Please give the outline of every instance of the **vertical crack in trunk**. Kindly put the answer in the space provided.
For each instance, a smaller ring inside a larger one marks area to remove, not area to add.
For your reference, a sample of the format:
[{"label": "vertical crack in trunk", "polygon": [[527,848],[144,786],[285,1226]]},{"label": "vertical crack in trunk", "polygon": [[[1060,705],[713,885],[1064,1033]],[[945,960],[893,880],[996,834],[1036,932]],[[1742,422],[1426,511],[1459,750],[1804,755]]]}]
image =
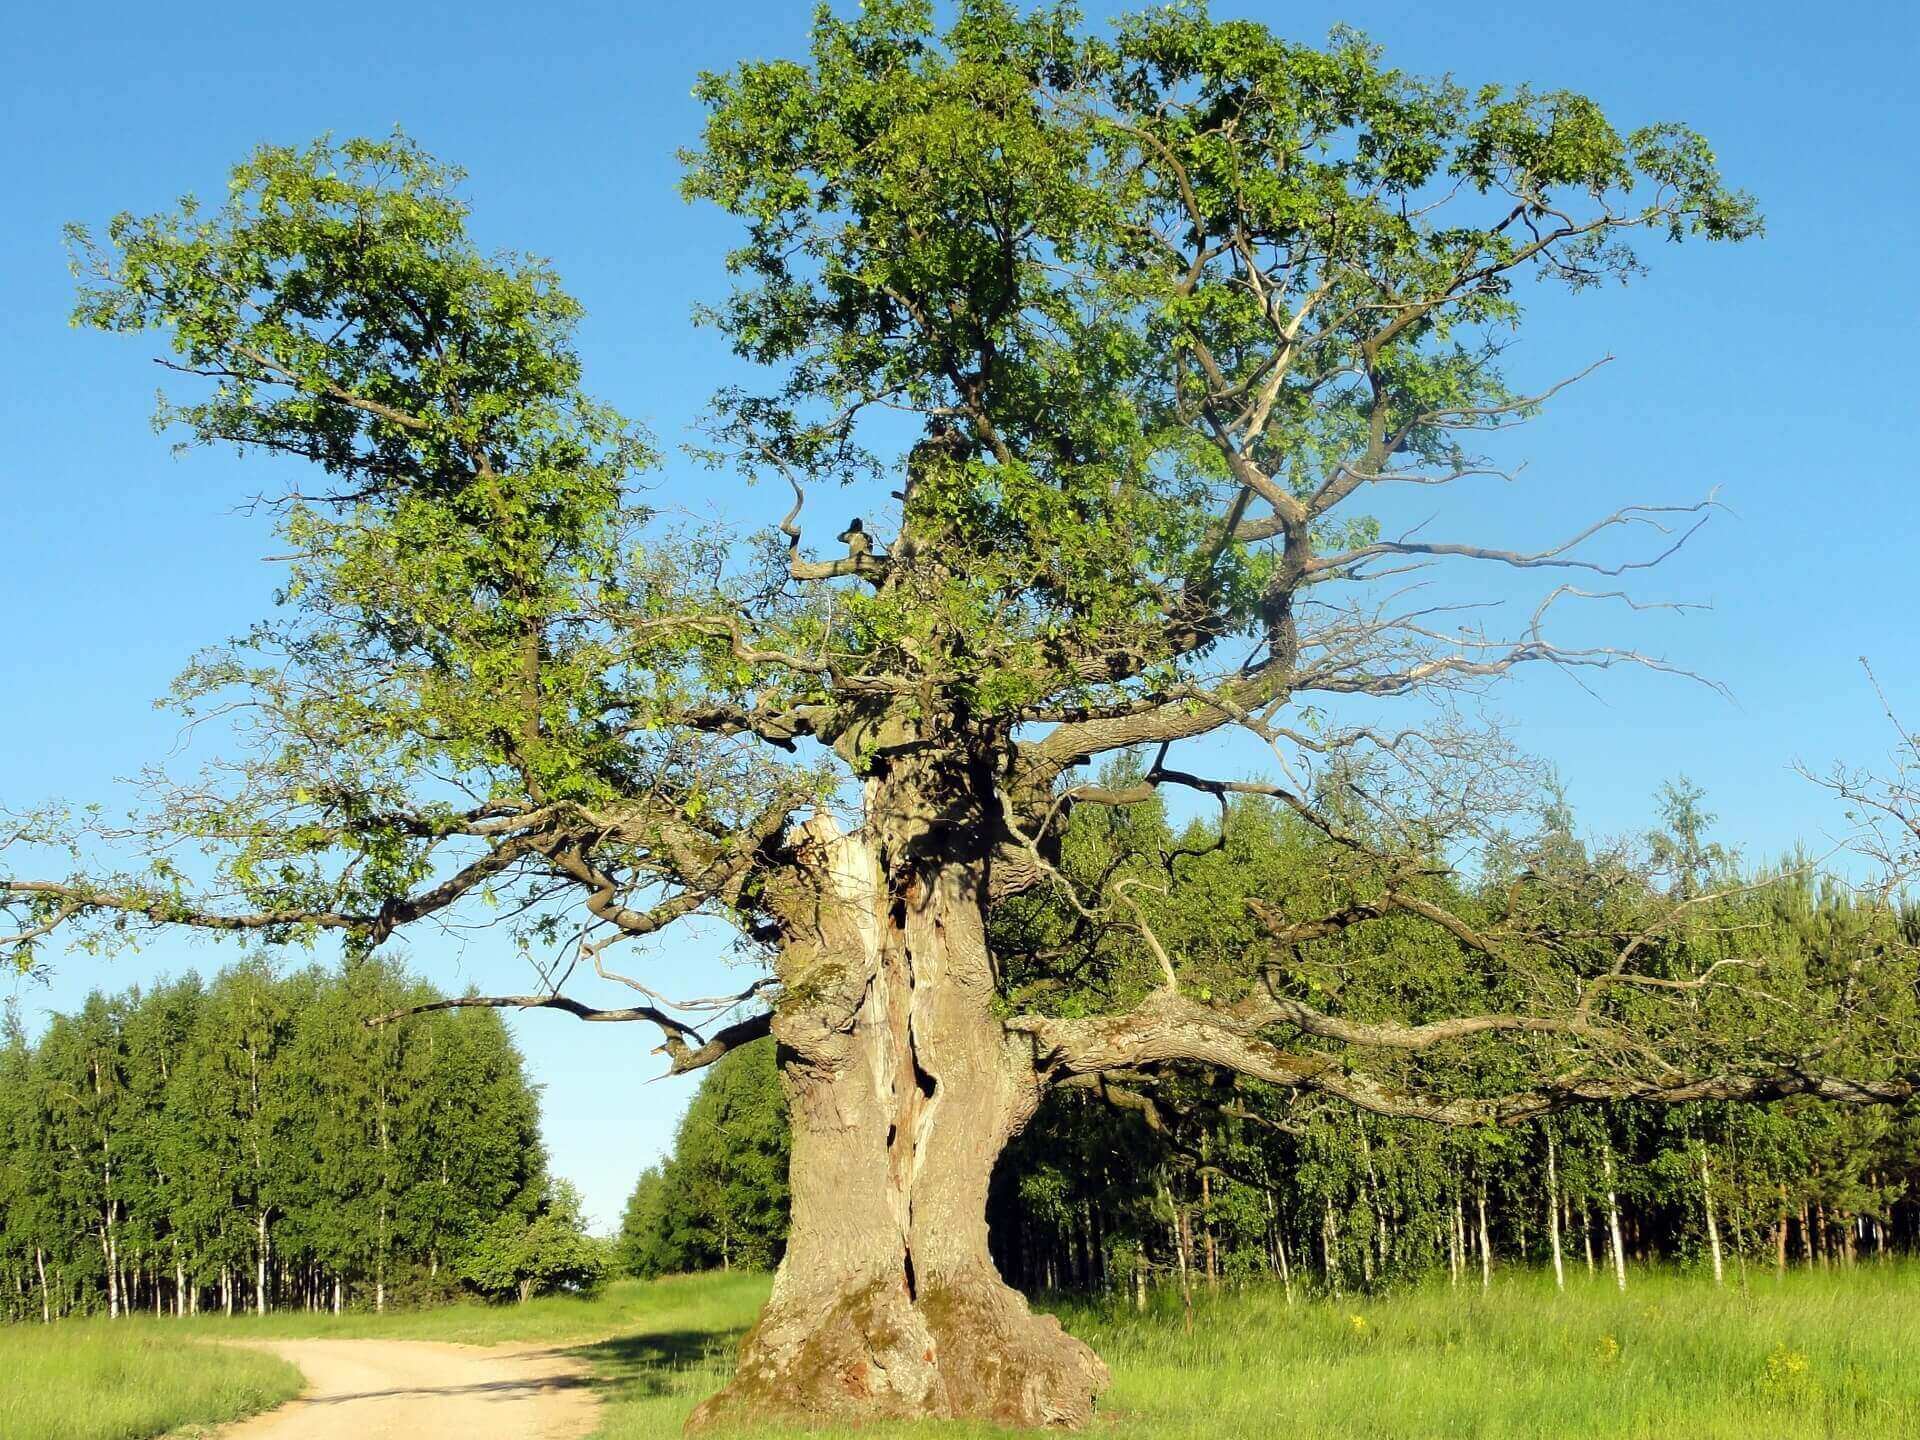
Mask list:
[{"label": "vertical crack in trunk", "polygon": [[906,897],[893,894],[887,912],[888,924],[875,982],[883,988],[886,1027],[882,1048],[887,1057],[883,1100],[891,1114],[887,1138],[887,1167],[891,1202],[897,1218],[902,1267],[907,1300],[910,1305],[917,1299],[917,1282],[913,1265],[912,1187],[916,1158],[919,1107],[923,1097],[916,1080],[917,1061],[911,1037],[912,969],[905,938]]},{"label": "vertical crack in trunk", "polygon": [[939,1082],[922,1064],[918,1033],[916,993],[912,988],[914,974],[911,953],[906,953],[906,964],[909,987],[909,1013],[906,1028],[906,1049],[911,1083],[910,1102],[914,1112],[908,1138],[909,1151],[906,1243],[904,1251],[905,1274],[909,1300],[918,1303],[919,1287],[914,1266],[915,1206],[918,1184],[926,1153],[925,1142],[933,1125],[939,1101]]},{"label": "vertical crack in trunk", "polygon": [[908,1303],[918,1304],[921,1288],[915,1265],[915,1194],[925,1163],[927,1138],[931,1132],[939,1102],[939,1081],[925,1065],[918,970],[908,924],[910,908],[925,901],[927,890],[914,876],[889,897],[887,941],[875,981],[884,986],[892,1063],[888,1068],[889,1101],[892,1117],[887,1134],[890,1180],[897,1195],[901,1223],[902,1266]]},{"label": "vertical crack in trunk", "polygon": [[988,1251],[984,1208],[988,1175],[1003,1145],[1037,1100],[1030,1055],[1010,1041],[993,1012],[978,856],[926,853],[913,832],[876,824],[845,836],[823,815],[805,827],[813,848],[808,888],[794,888],[794,940],[779,966],[787,994],[773,1022],[793,1124],[792,1215],[787,1252],[760,1320],[744,1342],[734,1382],[694,1411],[688,1427],[798,1419],[965,1418],[1018,1427],[1084,1424],[1108,1376],[1096,1356],[1003,1283]]}]

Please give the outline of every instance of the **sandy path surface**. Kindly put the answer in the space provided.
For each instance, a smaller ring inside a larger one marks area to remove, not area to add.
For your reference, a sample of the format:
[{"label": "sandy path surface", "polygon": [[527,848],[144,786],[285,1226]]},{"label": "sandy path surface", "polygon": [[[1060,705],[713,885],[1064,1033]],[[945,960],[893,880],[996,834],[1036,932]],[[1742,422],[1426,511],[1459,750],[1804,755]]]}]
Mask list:
[{"label": "sandy path surface", "polygon": [[299,1368],[309,1382],[300,1396],[282,1407],[219,1431],[220,1440],[575,1440],[594,1428],[597,1408],[583,1364],[549,1347],[511,1345],[487,1348],[440,1343],[375,1340],[292,1340],[243,1342],[281,1356]]}]

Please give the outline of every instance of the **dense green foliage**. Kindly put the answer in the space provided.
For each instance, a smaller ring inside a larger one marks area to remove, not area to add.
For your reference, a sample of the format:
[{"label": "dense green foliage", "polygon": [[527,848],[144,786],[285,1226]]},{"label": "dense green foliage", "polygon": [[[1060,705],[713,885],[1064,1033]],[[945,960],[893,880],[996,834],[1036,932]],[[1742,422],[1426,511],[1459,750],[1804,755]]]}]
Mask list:
[{"label": "dense green foliage", "polygon": [[[1006,1273],[1029,1290],[1130,1291],[1162,1281],[1239,1280],[1262,1274],[1327,1290],[1377,1290],[1442,1271],[1477,1284],[1486,1264],[1551,1264],[1551,1211],[1567,1267],[1611,1269],[1611,1213],[1618,1211],[1625,1260],[1711,1263],[1708,1206],[1726,1265],[1837,1262],[1920,1247],[1920,1117],[1909,1110],[1859,1110],[1801,1098],[1774,1106],[1610,1104],[1513,1129],[1455,1128],[1369,1116],[1220,1075],[1166,1084],[1151,1100],[1126,1081],[1057,1093],[1000,1162],[989,1207],[997,1256]],[[1891,1007],[1916,1003],[1900,967],[1920,933],[1920,915],[1893,913],[1797,869],[1740,880],[1730,854],[1710,841],[1700,794],[1681,783],[1664,793],[1661,825],[1643,843],[1656,869],[1635,872],[1621,853],[1589,853],[1557,817],[1549,839],[1601,876],[1618,924],[1624,885],[1639,884],[1656,914],[1678,893],[1703,900],[1661,943],[1668,978],[1738,961],[1772,1005],[1817,1008],[1835,972]],[[1224,823],[1171,828],[1159,804],[1082,814],[1068,840],[1064,865],[1159,874],[1165,891],[1148,896],[1154,933],[1181,954],[1197,984],[1231,985],[1246,953],[1271,946],[1248,907],[1342,881],[1324,836],[1261,801],[1234,804]],[[748,1193],[784,1108],[776,1086],[748,1090],[721,1069],[705,1085],[666,1165],[644,1176],[629,1207],[623,1261],[636,1274],[705,1268],[723,1260],[713,1243],[689,1243],[759,1208],[777,1244],[785,1196],[770,1186]],[[1274,958],[1334,1015],[1417,1022],[1460,1002],[1494,1009],[1511,977],[1491,969],[1463,976],[1456,949],[1438,929],[1408,924],[1303,943]],[[1130,928],[1099,935],[1072,910],[1039,897],[1003,909],[995,937],[1016,979],[1030,949],[1077,947],[1079,979],[1047,990],[1049,1002],[1067,1008],[1131,983],[1151,963]],[[1527,1064],[1504,1037],[1423,1074],[1423,1084],[1471,1092]],[[1737,1039],[1743,1007],[1721,1013],[1705,1003],[1701,1026],[1726,1025]],[[1450,903],[1471,915],[1477,897],[1455,882]]]},{"label": "dense green foliage", "polygon": [[[164,405],[159,418],[194,437],[307,460],[327,474],[332,489],[287,501],[282,523],[295,551],[283,616],[233,652],[206,655],[179,683],[183,707],[235,684],[257,688],[267,706],[261,747],[239,794],[200,797],[198,819],[239,844],[227,870],[245,897],[280,908],[373,909],[424,877],[421,860],[454,812],[446,795],[405,827],[387,812],[408,782],[522,762],[535,767],[523,783],[545,794],[601,798],[626,768],[582,704],[607,705],[611,656],[591,645],[576,617],[618,582],[623,487],[650,452],[630,425],[583,395],[571,335],[582,310],[538,259],[483,255],[466,233],[459,173],[400,139],[262,148],[234,171],[224,205],[111,221],[103,245],[77,226],[71,237],[83,285],[75,321],[115,331],[165,331],[176,370],[216,381],[202,398]],[[235,828],[272,794],[294,821],[241,840]],[[343,849],[362,860],[350,879],[312,867]],[[522,665],[534,636],[545,652],[536,694]],[[275,655],[299,662],[279,679],[267,668]]]},{"label": "dense green foliage", "polygon": [[[1002,1161],[991,1206],[1000,1258],[1029,1288],[1131,1286],[1134,1267],[1165,1276],[1299,1273],[1336,1292],[1449,1271],[1461,1278],[1501,1259],[1549,1264],[1554,1213],[1569,1264],[1608,1264],[1611,1209],[1618,1208],[1626,1258],[1710,1260],[1712,1226],[1728,1262],[1840,1259],[1920,1242],[1920,1112],[1789,1100],[1775,1105],[1606,1103],[1509,1128],[1440,1126],[1374,1116],[1220,1074],[1199,1075],[1145,1092],[1126,1078],[1057,1094]],[[1662,793],[1659,824],[1638,843],[1597,849],[1577,839],[1562,808],[1520,850],[1495,848],[1477,881],[1436,873],[1429,893],[1471,924],[1503,903],[1519,877],[1558,876],[1528,949],[1562,952],[1639,937],[1654,984],[1684,988],[1709,975],[1735,980],[1686,990],[1681,1006],[1644,1002],[1644,1029],[1703,1074],[1772,1042],[1868,1071],[1894,1060],[1919,1006],[1912,966],[1920,913],[1890,909],[1800,866],[1742,876],[1729,852],[1710,842],[1702,795],[1683,782]],[[1354,879],[1336,844],[1283,810],[1251,800],[1175,833],[1157,803],[1085,819],[1070,839],[1066,865],[1155,876],[1159,892],[1142,891],[1154,931],[1199,985],[1228,990],[1253,966],[1261,984],[1288,986],[1343,1022],[1421,1024],[1453,1014],[1518,1010],[1526,986],[1552,984],[1553,969],[1521,952],[1509,965],[1479,964],[1448,932],[1406,916],[1281,943],[1258,913],[1338,898]],[[995,938],[1016,976],[1028,951],[1063,947],[1077,959],[1077,980],[1043,1002],[1069,1009],[1135,983],[1151,963],[1131,930],[1104,932],[1044,898],[1002,911]],[[1495,1092],[1539,1067],[1527,1034],[1467,1037],[1441,1054],[1372,1061],[1393,1079],[1441,1096]],[[1290,1044],[1299,1055],[1328,1053],[1306,1028]],[[1854,1008],[1873,1011],[1873,1027],[1840,1018]]]},{"label": "dense green foliage", "polygon": [[608,1264],[606,1244],[587,1234],[579,1195],[569,1183],[555,1184],[545,1207],[531,1218],[508,1210],[476,1234],[460,1261],[459,1274],[483,1294],[492,1296],[513,1295],[524,1305],[537,1294],[560,1291],[591,1292],[603,1281]]},{"label": "dense green foliage", "polygon": [[[1674,124],[1621,132],[1587,96],[1424,79],[1386,66],[1380,47],[1344,29],[1322,46],[1290,42],[1255,21],[1215,21],[1201,3],[1154,6],[1093,32],[1073,5],[963,0],[946,26],[929,0],[878,0],[845,17],[822,10],[806,57],[747,62],[698,86],[711,114],[684,188],[737,216],[747,234],[728,259],[740,285],[707,319],[783,384],[721,396],[722,450],[747,467],[817,479],[872,469],[862,421],[898,409],[926,419],[926,437],[906,468],[901,541],[879,595],[848,591],[833,615],[849,669],[914,676],[975,718],[1169,696],[1180,679],[1206,675],[1228,637],[1270,647],[1235,677],[1251,705],[1279,693],[1366,688],[1373,675],[1330,664],[1292,598],[1310,571],[1327,597],[1376,551],[1377,527],[1336,507],[1393,466],[1466,467],[1473,433],[1531,408],[1501,369],[1531,279],[1580,288],[1636,273],[1636,234],[1740,240],[1759,229],[1752,200],[1725,187],[1702,137]],[[815,648],[820,624],[811,614],[792,632],[792,649]],[[753,691],[764,704],[793,698],[768,675]],[[1363,671],[1399,668],[1376,654]]]},{"label": "dense green foliage", "polygon": [[642,1173],[623,1216],[618,1258],[625,1272],[644,1277],[717,1268],[768,1269],[784,1252],[788,1207],[789,1130],[771,1041],[758,1041],[726,1056],[708,1074],[679,1124],[670,1158]]},{"label": "dense green foliage", "polygon": [[384,1304],[398,1293],[448,1291],[452,1267],[481,1227],[507,1215],[523,1226],[541,1209],[547,1189],[535,1094],[505,1028],[491,1012],[455,1011],[372,1028],[364,1020],[434,996],[391,964],[365,960],[336,975],[315,968],[278,973],[263,961],[234,966],[206,984],[194,976],[117,996],[93,995],[76,1015],[57,1015],[34,1044],[12,1016],[0,1041],[0,1305],[11,1319],[118,1311]]},{"label": "dense green foliage", "polygon": [[[860,776],[930,792],[871,802],[972,817],[990,899],[1039,882],[1066,816],[1098,798],[1071,778],[1092,757],[1242,726],[1311,767],[1381,741],[1328,723],[1340,696],[1437,694],[1535,662],[1611,666],[1627,652],[1554,646],[1537,615],[1506,641],[1396,612],[1376,583],[1437,561],[1618,570],[1562,545],[1538,557],[1465,543],[1385,540],[1357,505],[1378,485],[1480,474],[1476,445],[1540,405],[1504,368],[1531,281],[1578,290],[1636,275],[1651,241],[1746,239],[1760,222],[1698,135],[1676,124],[1621,130],[1588,97],[1410,76],[1351,31],[1306,45],[1188,3],[1148,9],[1096,35],[1071,5],[883,0],[844,16],[821,10],[805,60],[752,61],[698,82],[708,123],[686,158],[685,192],[738,218],[734,293],[706,315],[774,387],[718,395],[709,455],[744,478],[779,473],[799,491],[863,474],[896,482],[885,540],[824,560],[804,545],[798,503],[771,546],[674,532],[634,492],[653,452],[635,428],[587,395],[574,339],[581,308],[544,263],[475,244],[458,174],[402,137],[261,148],[234,169],[224,200],[73,229],[80,324],[147,338],[172,372],[160,417],[196,444],[231,444],[319,471],[276,502],[290,566],[280,614],[189,667],[174,699],[198,718],[247,712],[240,756],[187,783],[155,778],[153,805],[120,833],[51,807],[24,815],[8,846],[71,858],[64,879],[0,875],[1,943],[28,968],[54,933],[109,947],[157,924],[304,941],[335,931],[353,954],[452,910],[502,921],[552,979],[698,911],[732,920],[773,958],[806,937],[779,897],[813,883],[791,826]],[[656,1003],[626,1012],[662,1025],[677,1064],[709,1039]],[[1589,537],[1650,517],[1633,507],[1597,521]],[[1181,1023],[1218,1030],[1237,1020],[1188,1009]],[[1623,986],[1595,1001],[1610,1022]]]}]

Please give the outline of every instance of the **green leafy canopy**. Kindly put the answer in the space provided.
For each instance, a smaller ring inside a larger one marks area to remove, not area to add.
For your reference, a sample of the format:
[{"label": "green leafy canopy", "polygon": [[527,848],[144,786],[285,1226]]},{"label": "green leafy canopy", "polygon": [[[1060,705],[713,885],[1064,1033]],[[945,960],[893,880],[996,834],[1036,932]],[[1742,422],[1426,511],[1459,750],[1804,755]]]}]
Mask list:
[{"label": "green leafy canopy", "polygon": [[[685,158],[684,191],[741,221],[732,294],[702,314],[768,381],[720,392],[703,455],[743,476],[791,481],[797,504],[767,545],[673,531],[637,492],[656,456],[647,435],[584,390],[574,331],[582,312],[544,261],[476,246],[456,172],[402,136],[262,148],[235,170],[225,200],[73,232],[81,325],[164,336],[178,391],[159,416],[188,437],[298,462],[310,480],[275,498],[292,558],[278,616],[190,666],[173,698],[191,716],[246,714],[244,753],[197,784],[155,779],[158,801],[137,823],[140,873],[0,883],[17,956],[68,921],[102,944],[144,925],[184,924],[282,941],[339,930],[360,950],[463,906],[506,917],[555,983],[600,949],[704,910],[771,944],[804,931],[795,891],[812,882],[791,822],[855,776],[896,780],[901,811],[970,817],[993,901],[1038,881],[1072,804],[1063,777],[1100,755],[1195,739],[1234,723],[1325,757],[1368,737],[1318,729],[1325,696],[1446,692],[1532,661],[1607,666],[1630,652],[1558,649],[1533,626],[1507,642],[1382,609],[1377,579],[1442,559],[1607,570],[1560,547],[1537,555],[1386,537],[1358,506],[1382,483],[1446,484],[1485,467],[1475,448],[1543,403],[1504,374],[1529,278],[1578,290],[1636,274],[1646,239],[1742,240],[1760,228],[1751,200],[1723,185],[1704,140],[1671,124],[1622,132],[1586,97],[1405,75],[1352,31],[1309,46],[1186,3],[1145,10],[1095,34],[1072,6],[963,0],[944,26],[921,0],[876,0],[855,14],[817,13],[809,53],[701,77],[705,131]],[[879,471],[899,488],[872,531],[849,527],[844,554],[821,560],[799,522],[810,488]],[[51,813],[27,818],[18,838],[84,852],[104,831]],[[646,1004],[616,1017],[653,1019],[682,1047],[695,1030]],[[175,860],[182,842],[204,846],[211,864]],[[1157,763],[1141,784],[1183,783]],[[1627,509],[1587,533],[1649,517]]]}]

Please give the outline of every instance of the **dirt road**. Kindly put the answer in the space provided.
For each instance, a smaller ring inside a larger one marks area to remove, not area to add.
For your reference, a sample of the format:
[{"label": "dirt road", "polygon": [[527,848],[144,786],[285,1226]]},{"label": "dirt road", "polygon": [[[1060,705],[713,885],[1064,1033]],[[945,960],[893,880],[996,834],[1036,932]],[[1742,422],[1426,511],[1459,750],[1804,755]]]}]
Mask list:
[{"label": "dirt road", "polygon": [[597,1407],[582,1364],[548,1347],[512,1345],[487,1348],[425,1342],[370,1340],[297,1340],[246,1342],[283,1357],[301,1370],[309,1383],[300,1397],[277,1409],[218,1432],[221,1440],[576,1440],[594,1428]]}]

